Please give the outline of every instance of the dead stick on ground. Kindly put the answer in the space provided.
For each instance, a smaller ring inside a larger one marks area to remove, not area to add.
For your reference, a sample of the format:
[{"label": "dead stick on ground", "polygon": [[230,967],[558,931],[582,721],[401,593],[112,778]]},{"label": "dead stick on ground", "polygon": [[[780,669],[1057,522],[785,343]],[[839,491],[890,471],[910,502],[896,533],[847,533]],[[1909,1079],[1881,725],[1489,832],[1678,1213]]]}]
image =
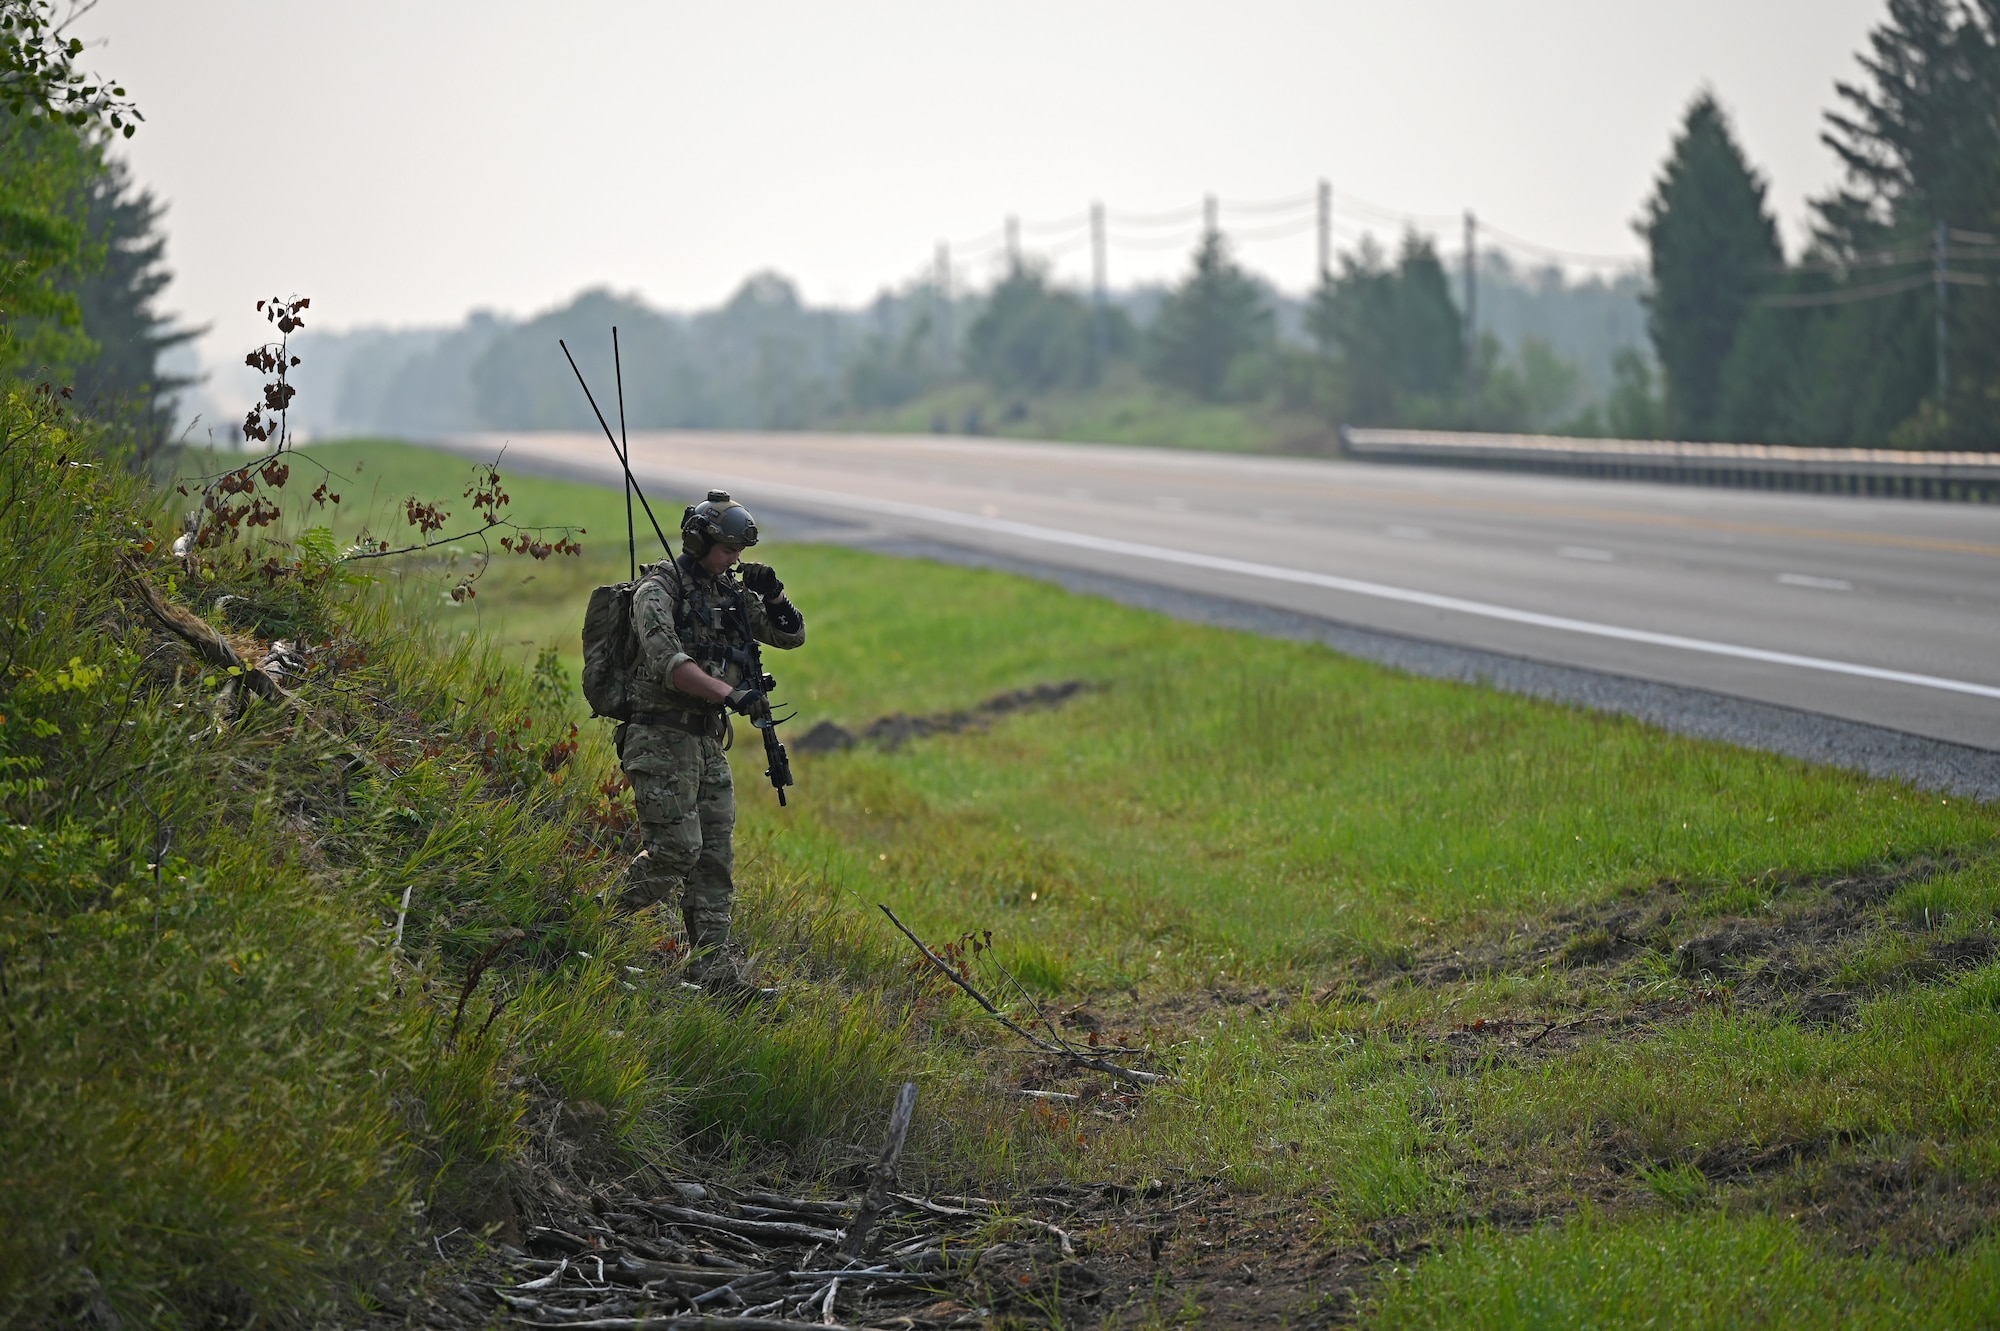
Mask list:
[{"label": "dead stick on ground", "polygon": [[918,1089],[915,1082],[905,1082],[901,1088],[890,1121],[880,1157],[869,1170],[869,1186],[859,1212],[849,1227],[842,1251],[850,1260],[862,1256],[896,1186],[898,1165],[912,1117]]},{"label": "dead stick on ground", "polygon": [[134,586],[158,622],[191,645],[202,659],[212,666],[232,673],[232,678],[241,678],[252,692],[269,700],[289,699],[289,695],[261,668],[249,666],[220,633],[193,613],[167,601],[137,564],[127,559],[124,566]]},{"label": "dead stick on ground", "polygon": [[915,945],[932,966],[967,994],[998,1022],[1045,1053],[1068,1059],[1082,1066],[1140,1085],[1158,1084],[1171,1080],[1164,1075],[1129,1069],[1064,1045],[1045,1040],[1009,1018],[980,991],[928,948],[887,906],[878,903],[878,907],[899,931]]}]

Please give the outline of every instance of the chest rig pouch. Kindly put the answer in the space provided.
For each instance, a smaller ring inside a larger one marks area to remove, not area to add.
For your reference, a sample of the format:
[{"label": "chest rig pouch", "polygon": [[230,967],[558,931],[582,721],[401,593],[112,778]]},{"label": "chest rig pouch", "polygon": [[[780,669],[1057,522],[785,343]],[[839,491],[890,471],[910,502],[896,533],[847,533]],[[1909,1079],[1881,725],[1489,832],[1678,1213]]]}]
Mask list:
[{"label": "chest rig pouch", "polygon": [[697,575],[692,558],[684,556],[674,562],[678,588],[676,626],[683,648],[703,670],[736,688],[753,679],[754,667],[747,592],[736,580]]}]

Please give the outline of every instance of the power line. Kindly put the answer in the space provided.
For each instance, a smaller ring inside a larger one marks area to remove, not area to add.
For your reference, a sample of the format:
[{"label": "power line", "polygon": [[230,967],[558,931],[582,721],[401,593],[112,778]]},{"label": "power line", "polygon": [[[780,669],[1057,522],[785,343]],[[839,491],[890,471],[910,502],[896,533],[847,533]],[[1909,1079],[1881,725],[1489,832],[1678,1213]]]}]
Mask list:
[{"label": "power line", "polygon": [[1256,242],[1297,236],[1316,229],[1318,225],[1318,218],[1310,215],[1296,221],[1276,224],[1259,228],[1240,228],[1228,229],[1225,233],[1230,240]]},{"label": "power line", "polygon": [[1198,203],[1192,206],[1161,213],[1125,213],[1114,210],[1107,211],[1108,219],[1115,224],[1144,227],[1170,225],[1200,216],[1204,208],[1203,204]]},{"label": "power line", "polygon": [[1922,288],[1933,283],[1933,274],[1926,273],[1839,291],[1815,293],[1783,293],[1764,296],[1756,303],[1773,308],[1812,308],[1847,304],[1861,301],[1886,298]]},{"label": "power line", "polygon": [[[1389,207],[1346,192],[1313,191],[1281,198],[1240,202],[1214,199],[1167,211],[1130,213],[1102,207],[1047,221],[1010,221],[1004,226],[951,246],[957,256],[980,259],[996,248],[1018,253],[1021,232],[1056,240],[1040,248],[1052,257],[1090,245],[1093,226],[1103,228],[1102,245],[1129,251],[1155,251],[1192,246],[1222,210],[1230,214],[1283,218],[1287,213],[1304,212],[1299,219],[1225,230],[1232,240],[1254,244],[1293,238],[1317,227],[1330,239],[1336,234],[1348,243],[1371,234],[1365,220],[1336,219],[1341,211],[1435,233],[1444,224],[1461,222],[1463,215],[1418,213]],[[1481,222],[1482,240],[1488,247],[1586,267],[1643,268],[1645,260],[1639,255],[1584,252],[1546,245]],[[2000,239],[1979,233],[1952,232],[1963,244],[2000,246]],[[2000,256],[1995,254],[1953,252],[1949,257],[1979,261]],[[1167,234],[1133,235],[1158,229]],[[1926,254],[1909,259],[1913,262],[1932,257]],[[1191,231],[1187,224],[1199,220],[1201,224]]]},{"label": "power line", "polygon": [[1288,212],[1315,205],[1317,201],[1317,190],[1302,195],[1290,196],[1281,199],[1249,203],[1240,203],[1222,199],[1221,206],[1226,210],[1233,213],[1266,214]]},{"label": "power line", "polygon": [[1482,222],[1481,228],[1485,233],[1499,238],[1516,248],[1551,257],[1594,266],[1640,266],[1645,262],[1642,257],[1629,254],[1617,255],[1572,251],[1549,246],[1514,235],[1494,226],[1489,222]]},{"label": "power line", "polygon": [[1019,224],[1021,231],[1059,234],[1088,227],[1091,220],[1091,213],[1087,210],[1074,216],[1046,222],[1023,222]]},{"label": "power line", "polygon": [[1337,195],[1336,203],[1362,212],[1405,224],[1418,222],[1451,224],[1461,220],[1458,214],[1426,214],[1410,212],[1373,203],[1342,189]]},{"label": "power line", "polygon": [[1172,248],[1189,247],[1199,240],[1202,233],[1197,230],[1163,237],[1141,238],[1125,237],[1112,234],[1107,237],[1109,243],[1119,248],[1131,250],[1155,250]]}]

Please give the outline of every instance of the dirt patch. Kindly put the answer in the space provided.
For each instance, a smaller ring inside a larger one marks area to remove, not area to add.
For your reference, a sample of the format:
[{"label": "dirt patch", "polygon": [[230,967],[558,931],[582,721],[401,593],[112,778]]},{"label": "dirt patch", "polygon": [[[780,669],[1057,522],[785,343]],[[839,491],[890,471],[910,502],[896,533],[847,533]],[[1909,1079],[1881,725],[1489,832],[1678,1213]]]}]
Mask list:
[{"label": "dirt patch", "polygon": [[1926,931],[1883,916],[1878,908],[1902,886],[1958,868],[1955,861],[1921,858],[1895,864],[1869,874],[1753,881],[1765,904],[1755,914],[1713,910],[1714,893],[1674,881],[1551,919],[1545,927],[1501,939],[1464,941],[1447,952],[1417,955],[1401,966],[1391,963],[1361,972],[1362,987],[1378,993],[1387,985],[1435,988],[1484,977],[1558,969],[1573,972],[1580,987],[1600,979],[1615,988],[1643,961],[1649,979],[1663,970],[1693,983],[1693,994],[1724,996],[1733,1006],[1787,1012],[1809,1022],[1840,1022],[1870,992],[1926,981],[1984,964],[2000,953],[2000,939],[1988,932],[1934,939],[1911,947],[1909,960],[1879,969],[1869,981],[1841,980],[1842,964],[1887,934],[1916,945]]},{"label": "dirt patch", "polygon": [[914,716],[899,712],[874,719],[857,733],[829,719],[816,724],[797,740],[795,746],[800,753],[816,754],[838,752],[866,742],[891,752],[913,739],[939,734],[954,734],[985,729],[993,720],[1023,710],[1057,708],[1092,687],[1087,681],[1071,680],[1058,683],[1046,683],[998,694],[969,709]]},{"label": "dirt patch", "polygon": [[1841,1160],[1807,1173],[1778,1192],[1778,1201],[1805,1225],[1821,1232],[1852,1255],[1885,1251],[1911,1261],[1958,1250],[2000,1223],[2000,1183],[1970,1179],[1941,1165],[1922,1152],[1911,1152],[1898,1159]]},{"label": "dirt patch", "polygon": [[1392,1222],[1375,1228],[1361,1242],[1331,1243],[1320,1235],[1308,1208],[1265,1195],[1233,1195],[1214,1180],[1152,1180],[1036,1190],[1029,1199],[1037,1214],[1078,1237],[1077,1260],[1058,1264],[1023,1261],[995,1268],[977,1291],[986,1308],[1033,1324],[1123,1326],[1186,1324],[1225,1328],[1314,1327],[1351,1323],[1376,1284],[1394,1265],[1430,1250],[1418,1227]]}]

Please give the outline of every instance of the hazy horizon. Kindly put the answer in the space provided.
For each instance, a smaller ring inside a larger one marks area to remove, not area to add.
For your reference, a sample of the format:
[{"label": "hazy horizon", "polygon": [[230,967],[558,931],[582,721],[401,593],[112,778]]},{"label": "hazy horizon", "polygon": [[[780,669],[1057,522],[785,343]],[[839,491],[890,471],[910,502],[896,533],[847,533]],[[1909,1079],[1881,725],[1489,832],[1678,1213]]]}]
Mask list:
[{"label": "hazy horizon", "polygon": [[[1219,14],[1195,4],[971,7],[773,4],[727,9],[603,0],[566,7],[562,24],[518,1],[397,5],[360,0],[331,11],[203,0],[168,6],[105,0],[79,24],[93,67],[124,82],[148,118],[125,150],[138,180],[168,204],[169,309],[207,326],[203,362],[226,365],[261,335],[254,300],[295,290],[313,297],[316,328],[452,326],[478,308],[522,320],[600,286],[676,311],[712,307],[759,269],[784,273],[813,304],[855,306],[925,270],[940,240],[952,242],[958,281],[990,275],[1004,217],[1021,216],[1026,250],[1059,240],[1058,278],[1088,278],[1087,233],[1035,230],[1102,201],[1114,210],[1110,278],[1118,288],[1170,279],[1184,264],[1201,197],[1215,193],[1245,264],[1287,291],[1304,290],[1315,270],[1310,204],[1273,212],[1230,208],[1307,197],[1322,177],[1333,183],[1338,247],[1367,230],[1392,240],[1399,223],[1362,203],[1412,212],[1454,252],[1461,211],[1545,247],[1638,259],[1632,226],[1688,100],[1709,86],[1730,110],[1794,250],[1807,200],[1837,179],[1836,162],[1818,142],[1822,114],[1884,6],[1877,0],[1781,0],[1749,8],[1705,0],[1642,13],[1571,0],[1507,10],[1460,0],[1382,10],[1350,4],[1249,3]],[[1165,228],[1119,217],[1173,211],[1186,215]]]}]

